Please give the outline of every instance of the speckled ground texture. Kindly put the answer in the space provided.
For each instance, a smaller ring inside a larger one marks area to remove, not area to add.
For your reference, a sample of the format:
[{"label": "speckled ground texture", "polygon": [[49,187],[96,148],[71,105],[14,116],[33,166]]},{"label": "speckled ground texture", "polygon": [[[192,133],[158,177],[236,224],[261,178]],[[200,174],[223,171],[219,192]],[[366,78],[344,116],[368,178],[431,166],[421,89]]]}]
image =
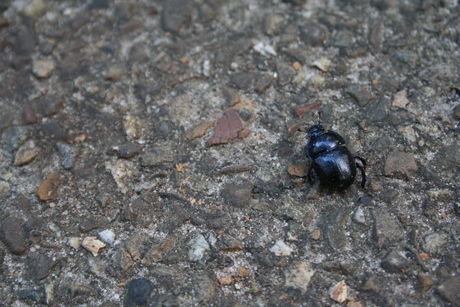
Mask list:
[{"label": "speckled ground texture", "polygon": [[[353,0],[349,1],[279,0],[173,0],[169,1],[125,0],[58,1],[54,0],[0,0],[0,306],[438,306],[460,306],[460,146],[459,142],[460,98],[460,6],[456,0]],[[320,109],[322,125],[343,135],[351,152],[367,160],[367,185],[361,189],[359,173],[354,184],[344,192],[329,191],[320,186],[315,176],[311,186],[304,177],[311,162],[305,157],[306,127],[317,122]]]}]

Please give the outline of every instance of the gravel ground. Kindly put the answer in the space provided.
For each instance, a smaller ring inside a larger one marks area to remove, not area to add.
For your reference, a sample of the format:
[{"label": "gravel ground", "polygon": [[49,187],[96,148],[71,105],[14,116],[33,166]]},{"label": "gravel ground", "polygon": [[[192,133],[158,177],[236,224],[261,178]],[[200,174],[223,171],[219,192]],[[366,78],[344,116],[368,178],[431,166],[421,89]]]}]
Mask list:
[{"label": "gravel ground", "polygon": [[[460,200],[459,196],[460,164],[459,124],[460,116],[460,7],[457,0],[365,1],[245,0],[115,0],[63,1],[51,0],[0,0],[0,306],[349,306],[460,306]],[[350,188],[342,192],[327,191],[315,179],[311,186],[305,178],[310,162],[305,155],[306,134],[300,131],[317,122],[320,109],[322,125],[343,135],[351,152],[367,160],[367,185],[360,187],[361,174]]]}]

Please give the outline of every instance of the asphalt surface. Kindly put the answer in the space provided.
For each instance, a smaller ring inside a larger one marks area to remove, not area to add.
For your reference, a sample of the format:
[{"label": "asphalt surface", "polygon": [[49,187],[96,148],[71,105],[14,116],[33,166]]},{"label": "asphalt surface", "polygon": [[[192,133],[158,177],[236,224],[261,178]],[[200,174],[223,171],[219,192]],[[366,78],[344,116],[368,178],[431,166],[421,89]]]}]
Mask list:
[{"label": "asphalt surface", "polygon": [[[459,196],[460,164],[459,124],[460,116],[460,7],[457,1],[283,1],[239,0],[107,1],[0,0],[0,306],[417,306],[460,306],[460,200]],[[351,153],[366,160],[367,185],[362,189],[359,169],[354,183],[344,191],[333,191],[320,184],[314,171],[311,185],[306,178],[311,163],[305,152],[308,126],[319,123],[343,136]]]}]

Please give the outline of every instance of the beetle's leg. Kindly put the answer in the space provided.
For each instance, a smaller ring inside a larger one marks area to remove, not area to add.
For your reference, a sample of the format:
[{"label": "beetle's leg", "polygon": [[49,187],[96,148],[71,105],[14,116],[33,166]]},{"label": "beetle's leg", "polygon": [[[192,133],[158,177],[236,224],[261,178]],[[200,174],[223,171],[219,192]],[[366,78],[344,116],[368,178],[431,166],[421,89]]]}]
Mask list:
[{"label": "beetle's leg", "polygon": [[311,186],[312,184],[313,186],[313,182],[311,174],[313,168],[311,164],[310,166],[307,173],[307,179]]},{"label": "beetle's leg", "polygon": [[366,176],[365,172],[366,162],[363,158],[356,156],[353,157],[358,160],[362,163],[362,165],[356,162],[355,163],[357,168],[361,171],[362,178],[361,185],[363,189],[365,186],[366,180]]},{"label": "beetle's leg", "polygon": [[367,164],[365,160],[363,158],[356,156],[354,156],[354,158],[359,160],[362,164],[364,168],[365,168]]}]

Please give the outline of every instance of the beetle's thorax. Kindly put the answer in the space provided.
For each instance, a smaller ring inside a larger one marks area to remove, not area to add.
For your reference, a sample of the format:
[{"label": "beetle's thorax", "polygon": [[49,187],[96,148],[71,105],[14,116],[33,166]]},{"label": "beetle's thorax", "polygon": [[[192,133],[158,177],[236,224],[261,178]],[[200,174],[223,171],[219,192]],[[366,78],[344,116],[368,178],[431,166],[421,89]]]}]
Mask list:
[{"label": "beetle's thorax", "polygon": [[343,146],[345,143],[344,139],[337,133],[333,131],[327,131],[313,130],[313,134],[310,130],[315,126],[320,126],[318,125],[313,125],[309,130],[310,138],[307,145],[307,154],[309,158],[313,159],[323,153],[331,151],[340,146]]}]

